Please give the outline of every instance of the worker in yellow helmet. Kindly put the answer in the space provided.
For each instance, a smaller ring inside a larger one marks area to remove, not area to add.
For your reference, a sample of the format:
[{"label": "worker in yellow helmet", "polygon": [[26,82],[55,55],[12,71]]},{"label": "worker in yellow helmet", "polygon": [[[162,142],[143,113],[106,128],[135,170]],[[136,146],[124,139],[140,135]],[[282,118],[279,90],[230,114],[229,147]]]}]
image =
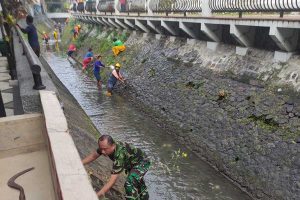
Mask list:
[{"label": "worker in yellow helmet", "polygon": [[107,89],[107,94],[105,95],[110,96],[112,95],[112,91],[118,80],[119,81],[123,83],[125,83],[125,79],[124,78],[120,72],[121,65],[118,63],[116,63],[114,68],[108,80]]},{"label": "worker in yellow helmet", "polygon": [[53,33],[53,37],[56,42],[58,42],[58,33],[56,28]]}]

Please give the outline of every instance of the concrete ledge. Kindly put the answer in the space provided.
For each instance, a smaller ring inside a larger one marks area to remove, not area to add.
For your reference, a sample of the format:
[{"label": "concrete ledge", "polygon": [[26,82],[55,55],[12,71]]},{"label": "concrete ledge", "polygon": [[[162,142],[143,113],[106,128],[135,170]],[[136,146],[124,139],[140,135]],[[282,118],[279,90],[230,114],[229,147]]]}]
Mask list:
[{"label": "concrete ledge", "polygon": [[14,86],[18,86],[19,82],[18,84],[18,80],[9,80],[9,86],[14,87]]},{"label": "concrete ledge", "polygon": [[155,34],[155,38],[158,40],[160,40],[162,36],[161,34]]},{"label": "concrete ledge", "polygon": [[187,44],[192,45],[196,44],[197,40],[195,39],[193,39],[187,38]]},{"label": "concrete ledge", "polygon": [[143,36],[141,37],[146,38],[151,34],[147,33],[143,33]]},{"label": "concrete ledge", "polygon": [[294,53],[288,52],[275,51],[274,56],[274,60],[280,62],[287,62]]},{"label": "concrete ledge", "polygon": [[219,43],[217,42],[207,42],[207,48],[213,51],[216,51],[219,45]]},{"label": "concrete ledge", "polygon": [[169,39],[170,42],[175,42],[176,38],[175,36],[170,36]]},{"label": "concrete ledge", "polygon": [[0,158],[6,156],[11,156],[22,152],[26,152],[27,148],[31,148],[37,145],[44,144],[44,138],[42,133],[44,132],[44,125],[43,118],[41,114],[29,114],[25,115],[20,115],[0,118]]},{"label": "concrete ledge", "polygon": [[241,47],[237,46],[236,49],[236,54],[241,56],[245,56],[247,54],[248,50],[248,48],[246,47]]},{"label": "concrete ledge", "polygon": [[81,162],[81,160],[71,136],[70,136],[68,128],[66,119],[62,110],[59,102],[54,92],[50,91],[40,91],[41,103],[43,107],[44,115],[46,124],[47,136],[48,141],[47,142],[50,155],[50,160],[53,166],[52,170],[52,174],[54,178],[54,182],[56,194],[58,199],[73,200],[80,200],[84,199],[91,200],[96,200],[98,199],[88,179],[86,171]]}]

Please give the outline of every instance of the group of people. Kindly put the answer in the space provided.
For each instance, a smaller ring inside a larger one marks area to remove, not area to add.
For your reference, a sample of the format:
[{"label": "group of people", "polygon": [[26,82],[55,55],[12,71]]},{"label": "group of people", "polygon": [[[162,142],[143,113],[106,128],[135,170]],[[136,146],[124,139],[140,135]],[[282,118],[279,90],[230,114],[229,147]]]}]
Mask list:
[{"label": "group of people", "polygon": [[[145,182],[144,177],[150,166],[150,161],[142,150],[129,144],[115,141],[110,135],[102,135],[98,140],[98,147],[83,159],[82,164],[86,165],[94,161],[102,155],[110,158],[113,162],[113,166],[111,172],[111,176],[108,182],[96,193],[100,197],[104,197],[107,192],[113,187],[121,173],[125,172],[127,176],[124,186],[126,194],[126,200],[148,200],[149,196]],[[102,60],[102,55],[94,55],[92,48],[89,48],[82,61],[82,71],[86,70],[89,66],[93,65],[93,73],[97,81],[97,87],[101,90],[102,84],[100,72],[102,68],[106,67]],[[116,63],[111,74],[110,75],[107,84],[107,96],[111,96],[114,87],[118,81],[125,83],[125,79],[120,72],[121,65],[120,63]],[[122,52],[126,50],[126,48],[122,41],[115,38],[114,37],[112,51],[114,56],[116,57]],[[71,44],[67,52],[68,56],[72,57],[73,53],[77,50],[75,45]]]},{"label": "group of people", "polygon": [[[110,158],[113,162],[113,166],[111,172],[111,176],[108,182],[96,193],[100,197],[104,197],[107,192],[113,187],[121,173],[126,172],[127,176],[124,186],[127,200],[148,200],[149,196],[145,182],[144,177],[150,166],[150,161],[142,150],[126,143],[114,141],[112,137],[108,135],[102,135],[98,140],[98,147],[83,159],[82,164],[86,165],[94,161],[102,155]],[[101,55],[94,56],[92,48],[89,48],[87,53],[85,55],[82,64],[83,65],[82,70],[86,70],[88,66],[93,65],[93,72],[96,79],[98,88],[101,88],[102,84],[100,73],[101,69],[102,68],[106,67],[102,61]],[[107,85],[107,96],[112,96],[112,91],[118,80],[124,83],[125,79],[120,72],[121,64],[116,63],[112,72],[109,77]],[[117,56],[126,49],[125,45],[118,39],[114,38],[112,51],[114,56]],[[70,44],[67,54],[72,57],[73,53],[77,50],[75,44]]]},{"label": "group of people", "polygon": [[[111,172],[111,176],[109,180],[97,194],[100,197],[104,197],[107,192],[113,187],[121,173],[126,172],[127,176],[125,184],[126,200],[148,200],[149,196],[146,185],[144,180],[144,176],[149,169],[150,165],[150,161],[142,150],[129,144],[116,141],[109,135],[102,135],[98,140],[98,147],[81,161],[85,165],[91,163],[102,155],[110,158],[113,162],[113,166]],[[31,47],[38,57],[40,56],[40,46],[39,44],[37,30],[33,24],[33,17],[29,15],[26,17],[27,27],[23,28],[17,24],[15,25],[24,33],[28,34],[28,40]],[[124,82],[125,80],[120,73],[121,65],[117,62],[109,78],[107,86],[107,93],[111,95],[112,89],[118,80]],[[101,55],[96,55],[94,65],[93,63],[94,72],[97,82],[98,87],[101,87],[101,82],[100,71],[101,67],[105,67],[101,60]],[[116,39],[114,39],[113,55],[118,56],[120,52],[125,51],[125,47],[124,44]],[[76,50],[76,45],[71,44],[68,51],[68,55],[71,56]],[[94,57],[92,50],[90,48],[85,57],[89,58]]]},{"label": "group of people", "polygon": [[[102,61],[102,57],[103,56],[99,55],[94,56],[94,54],[92,48],[89,48],[87,53],[86,53],[82,62],[82,70],[85,71],[88,67],[92,65],[93,67],[93,73],[97,81],[97,86],[100,90],[102,87],[102,79],[100,74],[101,68],[102,68],[106,67]],[[114,87],[118,81],[125,83],[125,79],[124,78],[120,72],[121,65],[120,63],[116,63],[110,76],[108,80],[107,87],[107,91],[106,96],[111,96],[112,95],[112,91]],[[77,50],[75,45],[71,44],[68,49],[67,55],[71,57],[73,53]]]},{"label": "group of people", "polygon": [[[97,86],[100,90],[102,87],[102,82],[100,74],[101,68],[104,68],[105,66],[101,60],[103,60],[102,59],[101,55],[96,55],[95,57],[92,48],[89,48],[83,59],[82,64],[82,71],[85,71],[89,66],[93,66],[93,72],[95,77],[97,81]],[[113,70],[108,80],[107,87],[107,91],[106,96],[111,96],[112,95],[112,91],[117,82],[119,81],[125,84],[125,80],[121,73],[120,74],[121,63],[117,63],[113,66]],[[116,57],[122,52],[126,50],[126,47],[122,41],[116,38],[113,38],[113,44],[112,51],[114,56]],[[73,58],[72,56],[75,51],[77,50],[75,44],[70,44],[67,53],[68,56]],[[74,26],[74,34],[73,38],[76,39],[81,28],[79,24]]]}]

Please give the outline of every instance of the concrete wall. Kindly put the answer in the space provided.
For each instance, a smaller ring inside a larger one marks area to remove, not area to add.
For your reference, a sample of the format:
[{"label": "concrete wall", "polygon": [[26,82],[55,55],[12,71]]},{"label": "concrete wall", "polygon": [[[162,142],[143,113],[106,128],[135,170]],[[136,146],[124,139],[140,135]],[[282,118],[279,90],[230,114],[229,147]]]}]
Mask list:
[{"label": "concrete wall", "polygon": [[40,91],[40,96],[44,115],[47,134],[46,137],[47,145],[51,166],[51,171],[57,200],[58,199],[79,200],[83,199],[94,200],[98,199],[90,183],[86,172],[73,140],[70,134],[65,116],[54,91]]},{"label": "concrete wall", "polygon": [[29,114],[27,115],[23,115],[11,117],[1,118],[0,123],[0,139],[1,137],[0,144],[0,158],[12,156],[19,154],[33,151],[38,150],[45,147],[45,142],[44,137],[45,129],[42,114]]}]

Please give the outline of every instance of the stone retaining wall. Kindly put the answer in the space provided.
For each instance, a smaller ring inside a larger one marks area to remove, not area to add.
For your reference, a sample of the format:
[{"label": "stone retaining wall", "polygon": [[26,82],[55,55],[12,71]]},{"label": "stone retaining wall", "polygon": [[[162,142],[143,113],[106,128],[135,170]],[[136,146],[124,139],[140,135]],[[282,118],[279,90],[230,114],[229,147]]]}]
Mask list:
[{"label": "stone retaining wall", "polygon": [[148,112],[159,123],[170,130],[179,141],[186,145],[199,155],[203,157],[219,170],[252,194],[258,199],[297,199],[300,195],[300,102],[298,96],[284,84],[288,78],[280,78],[283,74],[287,74],[296,58],[292,59],[290,63],[274,63],[270,52],[252,49],[246,57],[236,56],[234,47],[223,45],[218,52],[209,51],[206,47],[206,43],[198,42],[186,43],[185,39],[171,38],[163,38],[156,40],[153,35],[141,35],[134,33],[127,41],[127,52],[123,55],[127,60],[124,67],[124,72],[128,80],[127,90],[119,89],[123,94],[131,97],[135,103],[139,102],[144,111]]}]

